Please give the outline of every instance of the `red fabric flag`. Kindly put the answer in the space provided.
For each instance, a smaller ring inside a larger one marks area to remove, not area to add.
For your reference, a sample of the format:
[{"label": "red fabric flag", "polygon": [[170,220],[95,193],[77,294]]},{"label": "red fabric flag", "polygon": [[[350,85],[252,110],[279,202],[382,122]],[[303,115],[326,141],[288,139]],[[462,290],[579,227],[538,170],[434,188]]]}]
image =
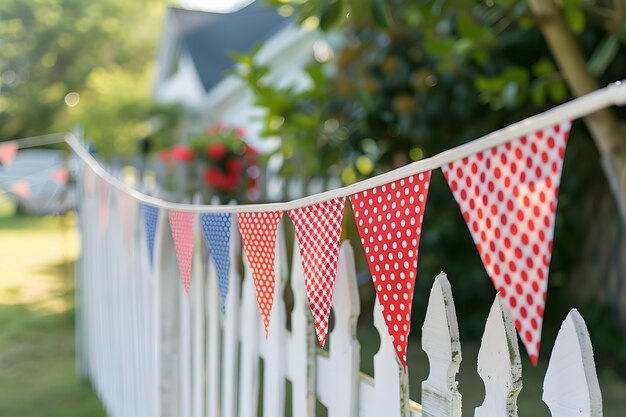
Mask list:
[{"label": "red fabric flag", "polygon": [[19,147],[17,143],[13,141],[9,141],[11,142],[6,142],[0,143],[0,162],[4,167],[8,167],[13,161],[18,151]]},{"label": "red fabric flag", "polygon": [[394,345],[400,363],[406,370],[406,351],[410,326],[412,299],[417,268],[418,250],[424,211],[429,186],[430,170],[350,196],[355,218],[385,322]]},{"label": "red fabric flag", "polygon": [[337,272],[338,254],[340,246],[341,229],[345,203],[345,198],[342,197],[306,207],[292,210],[288,213],[294,224],[299,245],[305,277],[306,290],[311,311],[313,315],[319,343],[323,349],[328,331],[328,322],[332,304],[333,291]]},{"label": "red fabric flag", "polygon": [[245,252],[251,271],[256,291],[258,307],[264,323],[266,338],[268,334],[270,318],[273,304],[275,285],[275,254],[278,225],[282,216],[282,211],[275,212],[239,213],[238,218],[239,226]]},{"label": "red fabric flag", "polygon": [[571,122],[565,122],[508,143],[454,162],[442,168],[445,176],[464,217],[488,274],[503,300],[510,308],[518,332],[533,363],[537,363],[542,322],[546,297],[547,278],[551,256],[555,215],[562,164]]},{"label": "red fabric flag", "polygon": [[191,280],[191,272],[193,249],[195,213],[182,211],[172,211],[169,212],[169,220],[177,258],[182,283],[186,295],[189,295]]}]

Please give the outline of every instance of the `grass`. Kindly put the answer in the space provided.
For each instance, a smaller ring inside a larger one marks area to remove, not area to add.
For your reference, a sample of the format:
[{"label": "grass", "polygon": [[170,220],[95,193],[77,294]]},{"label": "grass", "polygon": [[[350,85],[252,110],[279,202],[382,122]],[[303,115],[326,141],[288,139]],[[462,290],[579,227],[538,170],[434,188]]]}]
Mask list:
[{"label": "grass", "polygon": [[100,403],[87,382],[78,379],[75,368],[73,290],[73,265],[77,253],[78,239],[70,218],[65,219],[67,227],[62,231],[60,218],[37,218],[25,216],[0,217],[0,416],[96,417],[105,415]]}]

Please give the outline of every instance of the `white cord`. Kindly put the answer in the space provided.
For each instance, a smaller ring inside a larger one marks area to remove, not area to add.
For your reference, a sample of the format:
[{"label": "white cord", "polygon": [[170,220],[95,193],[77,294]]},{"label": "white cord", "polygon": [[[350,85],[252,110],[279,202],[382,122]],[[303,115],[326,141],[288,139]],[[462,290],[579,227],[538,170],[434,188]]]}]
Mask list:
[{"label": "white cord", "polygon": [[82,160],[98,175],[120,191],[127,193],[142,203],[169,210],[209,213],[229,213],[252,212],[285,211],[312,205],[333,199],[348,196],[422,172],[436,169],[455,161],[492,148],[564,121],[578,119],[612,105],[626,105],[626,82],[617,82],[583,96],[484,136],[431,157],[407,165],[378,176],[343,187],[287,202],[243,205],[205,205],[174,203],[146,195],[128,186],[105,170],[86,150],[72,134],[65,139],[69,145]]}]

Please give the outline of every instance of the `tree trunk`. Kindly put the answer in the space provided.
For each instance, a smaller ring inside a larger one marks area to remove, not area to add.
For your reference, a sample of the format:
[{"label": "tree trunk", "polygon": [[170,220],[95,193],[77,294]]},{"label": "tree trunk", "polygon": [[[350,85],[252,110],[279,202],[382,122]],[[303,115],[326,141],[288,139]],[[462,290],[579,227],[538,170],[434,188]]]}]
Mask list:
[{"label": "tree trunk", "polygon": [[[587,60],[574,35],[569,28],[559,7],[551,0],[529,0],[530,7],[537,20],[538,25],[545,39],[558,66],[574,96],[578,97],[600,88],[599,81],[587,70]],[[626,129],[619,123],[612,110],[608,108],[588,116],[584,120],[600,152],[602,166],[621,214],[622,222],[626,223]]]}]

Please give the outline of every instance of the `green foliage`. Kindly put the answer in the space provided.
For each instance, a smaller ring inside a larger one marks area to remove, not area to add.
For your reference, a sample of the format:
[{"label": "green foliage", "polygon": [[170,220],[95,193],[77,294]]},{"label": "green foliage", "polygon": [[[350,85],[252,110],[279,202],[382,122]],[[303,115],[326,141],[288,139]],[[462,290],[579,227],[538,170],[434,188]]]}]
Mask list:
[{"label": "green foliage", "polygon": [[0,140],[43,134],[53,131],[66,131],[76,124],[83,125],[87,134],[105,152],[134,150],[133,141],[149,133],[153,128],[147,125],[150,120],[159,126],[163,137],[169,134],[175,124],[177,110],[150,103],[150,75],[160,24],[166,2],[143,0],[130,2],[122,0],[98,0],[86,2],[79,0],[25,0],[0,2],[0,76]]},{"label": "green foliage", "polygon": [[[515,1],[487,2],[342,0],[340,16],[336,16],[337,2],[314,0],[305,2],[282,0],[279,5],[292,7],[303,22],[317,16],[323,29],[342,28],[345,40],[331,63],[312,63],[309,69],[310,84],[306,88],[272,86],[267,77],[268,68],[255,66],[249,56],[240,74],[253,90],[258,105],[266,110],[266,135],[280,138],[282,146],[277,150],[287,161],[282,174],[306,176],[321,172],[340,177],[347,184],[440,152],[544,110],[570,98],[566,85],[525,2]],[[461,329],[469,335],[479,336],[494,293],[460,213],[441,174],[434,172],[426,211],[414,302],[415,312],[424,309],[432,279],[441,269],[446,270],[453,284],[457,306],[463,312]],[[565,296],[560,287],[564,277],[577,264],[581,251],[581,203],[585,197],[584,191],[602,178],[597,154],[585,130],[577,123],[568,148],[559,201],[551,272],[554,278],[548,297],[553,300]],[[622,24],[619,17],[602,18],[597,12],[607,6],[596,2],[571,0],[562,3],[571,29],[579,33],[584,52],[592,57],[590,64],[603,83],[622,78],[626,57]]]}]

